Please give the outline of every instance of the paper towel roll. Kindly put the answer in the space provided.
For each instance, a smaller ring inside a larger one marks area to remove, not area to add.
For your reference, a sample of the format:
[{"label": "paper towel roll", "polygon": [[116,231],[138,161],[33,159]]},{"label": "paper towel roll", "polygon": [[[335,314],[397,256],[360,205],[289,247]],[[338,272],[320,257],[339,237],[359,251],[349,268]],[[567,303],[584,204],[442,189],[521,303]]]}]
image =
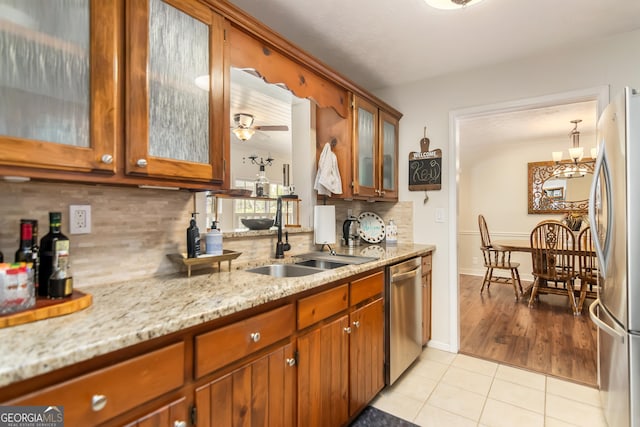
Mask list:
[{"label": "paper towel roll", "polygon": [[316,244],[335,244],[336,240],[335,217],[335,206],[331,205],[316,205],[314,208],[314,240]]}]

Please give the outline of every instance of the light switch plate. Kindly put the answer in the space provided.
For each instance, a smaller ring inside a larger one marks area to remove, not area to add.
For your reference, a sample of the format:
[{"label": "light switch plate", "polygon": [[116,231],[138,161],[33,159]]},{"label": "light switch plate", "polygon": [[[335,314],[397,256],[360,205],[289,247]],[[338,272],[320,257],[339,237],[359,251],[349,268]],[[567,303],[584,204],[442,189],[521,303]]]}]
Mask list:
[{"label": "light switch plate", "polygon": [[436,208],[435,211],[435,222],[440,223],[446,222],[445,221],[445,215],[444,208]]},{"label": "light switch plate", "polygon": [[70,234],[87,234],[91,233],[91,205],[69,205],[69,230]]}]

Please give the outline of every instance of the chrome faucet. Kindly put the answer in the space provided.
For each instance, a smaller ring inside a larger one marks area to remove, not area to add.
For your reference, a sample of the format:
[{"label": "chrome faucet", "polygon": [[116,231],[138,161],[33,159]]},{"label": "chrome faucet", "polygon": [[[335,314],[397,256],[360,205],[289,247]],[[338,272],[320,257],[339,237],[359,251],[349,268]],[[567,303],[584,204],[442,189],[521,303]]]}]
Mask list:
[{"label": "chrome faucet", "polygon": [[275,258],[280,259],[284,258],[284,252],[290,250],[291,246],[288,242],[288,232],[285,232],[286,243],[283,243],[282,238],[282,228],[283,224],[282,213],[282,198],[278,196],[277,201],[277,209],[275,221],[275,225],[277,226],[277,238]]}]

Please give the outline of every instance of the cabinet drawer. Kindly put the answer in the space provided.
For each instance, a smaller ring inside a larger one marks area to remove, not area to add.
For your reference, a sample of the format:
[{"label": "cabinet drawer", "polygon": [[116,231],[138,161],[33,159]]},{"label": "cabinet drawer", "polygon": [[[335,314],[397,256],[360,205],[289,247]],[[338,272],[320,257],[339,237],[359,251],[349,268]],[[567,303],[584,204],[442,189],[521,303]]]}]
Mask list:
[{"label": "cabinet drawer", "polygon": [[351,283],[350,296],[351,305],[357,304],[371,297],[381,294],[384,289],[384,272],[381,272],[356,280]]},{"label": "cabinet drawer", "polygon": [[432,270],[432,256],[430,252],[429,254],[422,257],[422,274],[424,274]]},{"label": "cabinet drawer", "polygon": [[96,371],[48,388],[12,402],[12,404],[25,405],[64,406],[65,425],[74,426],[83,426],[96,425],[134,408],[143,403],[184,385],[184,343],[178,343]]},{"label": "cabinet drawer", "polygon": [[292,303],[259,315],[254,316],[210,332],[195,336],[195,376],[199,378],[265,347],[291,335],[294,329],[294,308]]},{"label": "cabinet drawer", "polygon": [[299,300],[298,303],[298,329],[303,329],[319,321],[342,311],[348,308],[348,303],[347,299],[348,291],[348,284],[344,284],[328,290]]}]

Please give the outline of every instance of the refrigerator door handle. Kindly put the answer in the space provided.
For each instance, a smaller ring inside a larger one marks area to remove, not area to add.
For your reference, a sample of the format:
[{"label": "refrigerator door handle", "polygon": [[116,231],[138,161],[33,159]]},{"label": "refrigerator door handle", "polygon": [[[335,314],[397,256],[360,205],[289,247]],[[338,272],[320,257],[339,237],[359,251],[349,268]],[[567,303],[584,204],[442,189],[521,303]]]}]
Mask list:
[{"label": "refrigerator door handle", "polygon": [[591,320],[602,330],[608,334],[615,338],[619,338],[623,344],[625,341],[626,335],[612,328],[604,322],[599,318],[595,311],[596,307],[600,305],[600,300],[596,299],[589,307],[589,312]]},{"label": "refrigerator door handle", "polygon": [[[589,222],[592,228],[593,241],[597,258],[600,262],[599,269],[600,267],[602,277],[606,277],[606,272],[608,265],[608,257],[606,253],[609,249],[609,243],[612,223],[607,224],[606,229],[606,235],[604,239],[604,246],[601,242],[599,236],[600,230],[597,229],[596,206],[596,198],[598,191],[599,185],[604,187],[604,194],[601,194],[605,200],[601,200],[600,203],[607,203],[607,208],[612,210],[613,206],[609,202],[612,190],[610,180],[608,164],[606,158],[605,144],[603,143],[597,158],[593,173],[594,177],[591,186],[590,195],[588,203],[588,210]],[[609,223],[614,214],[613,212],[609,212],[606,219]],[[601,171],[603,172],[604,180],[600,179],[601,175]]]}]

